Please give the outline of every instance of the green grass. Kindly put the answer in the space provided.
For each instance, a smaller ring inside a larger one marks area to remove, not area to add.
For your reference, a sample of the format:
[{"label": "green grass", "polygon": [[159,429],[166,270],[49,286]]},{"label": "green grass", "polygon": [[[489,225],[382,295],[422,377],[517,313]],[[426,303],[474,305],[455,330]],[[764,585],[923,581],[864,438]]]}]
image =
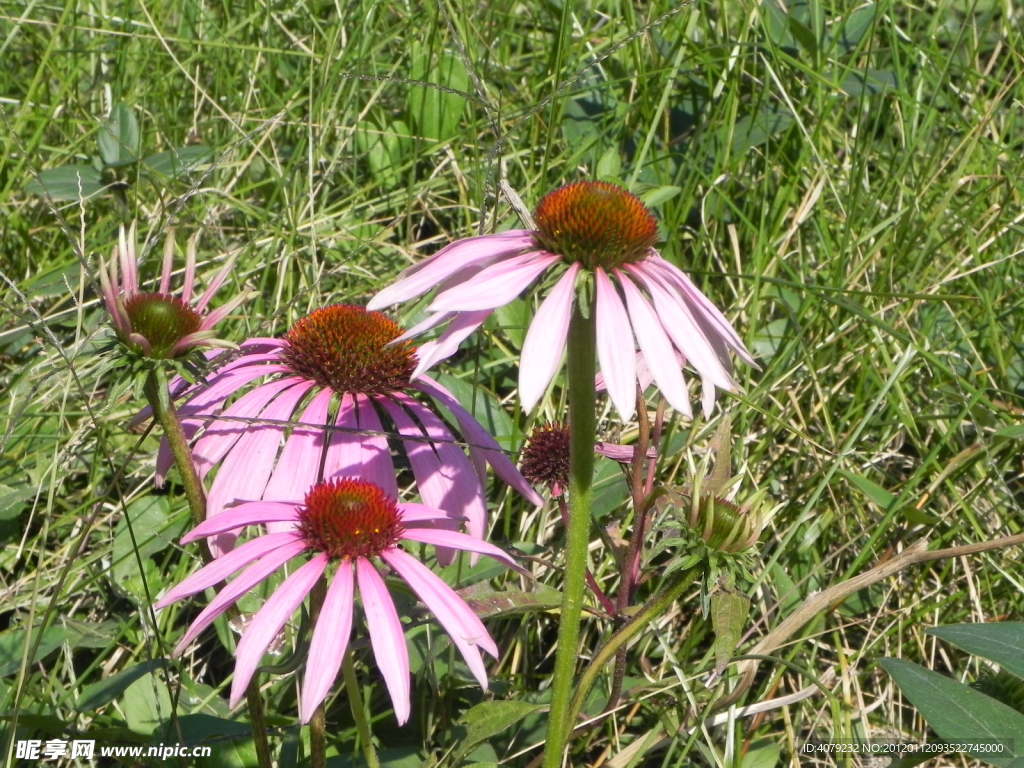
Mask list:
[{"label": "green grass", "polygon": [[[138,218],[154,276],[165,231],[199,235],[200,269],[207,279],[229,253],[238,257],[227,291],[252,290],[253,298],[222,327],[226,338],[280,334],[307,311],[329,302],[363,302],[402,268],[454,238],[521,225],[498,185],[505,181],[530,207],[558,184],[599,175],[653,199],[667,257],[688,270],[737,327],[762,366],[737,370],[744,392],[724,400],[712,423],[676,421],[662,477],[686,485],[722,412],[732,416],[733,458],[741,499],[762,488],[776,513],[738,586],[752,599],[740,655],[811,592],[867,569],[927,534],[935,547],[988,540],[1024,529],[1020,433],[997,434],[1024,414],[1024,110],[1024,14],[1011,2],[793,2],[796,24],[766,3],[507,3],[149,2],[0,2],[0,309],[0,666],[0,711],[21,739],[77,734],[108,744],[146,738],[176,714],[226,718],[233,634],[224,624],[164,676],[154,669],[183,631],[190,607],[150,614],[150,598],[197,567],[193,549],[174,544],[187,512],[179,487],[155,496],[151,482],[155,441],[126,429],[140,399],[111,352],[95,274],[122,224]],[[623,710],[578,737],[576,765],[602,764],[648,732],[658,731],[641,765],[803,765],[795,751],[807,739],[926,737],[926,728],[874,661],[896,655],[972,680],[978,663],[923,634],[928,625],[1021,618],[1024,601],[1017,549],[916,566],[821,614],[762,667],[745,705],[795,692],[834,669],[825,691],[724,727],[691,730],[710,703],[711,629],[696,589],[631,648]],[[138,119],[143,155],[201,144],[213,150],[208,161],[175,178],[148,175],[133,163],[115,170],[127,187],[85,201],[50,201],[25,189],[43,169],[92,162],[101,124],[114,102],[130,105]],[[483,698],[445,652],[421,669],[414,683],[414,722],[397,730],[380,684],[367,689],[385,756],[455,766],[452,749],[466,734],[462,713]],[[524,300],[506,310],[448,368],[478,408],[501,401],[500,438],[515,452],[532,422],[557,416],[560,392],[528,419],[516,407],[516,358],[531,308]],[[558,616],[534,612],[489,622],[504,656],[492,669],[497,701],[544,701]],[[535,513],[494,486],[496,539],[535,545],[537,578],[558,589],[561,530],[554,507]],[[465,762],[525,765],[537,754],[544,719],[534,715],[487,738]],[[291,678],[264,676],[283,766],[299,743]],[[631,520],[615,470],[606,468],[601,523]],[[355,734],[343,696],[328,711],[332,747],[347,756]],[[250,765],[251,746],[242,738],[217,742],[218,764]],[[616,562],[605,545],[594,552],[597,580],[614,587]],[[585,622],[581,655],[587,656],[613,627],[597,619]],[[134,685],[96,694],[103,681],[144,664]],[[615,438],[623,425],[607,410],[598,429]],[[373,682],[372,665],[359,664],[362,681]],[[659,567],[688,553],[670,548]]]}]

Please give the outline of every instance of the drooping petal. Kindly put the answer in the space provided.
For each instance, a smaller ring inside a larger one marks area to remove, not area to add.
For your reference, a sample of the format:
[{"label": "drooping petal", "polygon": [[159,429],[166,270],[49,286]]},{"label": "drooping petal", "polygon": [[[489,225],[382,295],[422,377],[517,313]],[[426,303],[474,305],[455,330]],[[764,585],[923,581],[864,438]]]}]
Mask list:
[{"label": "drooping petal", "polygon": [[604,384],[623,421],[629,421],[634,414],[636,402],[635,346],[629,318],[615,287],[602,269],[598,267],[594,271],[596,291],[596,339],[597,353]]},{"label": "drooping petal", "polygon": [[359,477],[362,454],[354,399],[352,393],[344,393],[335,419],[335,429],[330,430],[326,437],[328,444],[323,470],[325,479],[352,477]]},{"label": "drooping petal", "polygon": [[[394,393],[391,397],[395,404],[380,400],[403,437],[403,442],[423,500],[426,504],[467,517],[470,534],[481,538],[486,534],[486,509],[483,489],[469,459],[455,443],[455,438],[438,416],[429,408],[404,394]],[[422,431],[412,420],[410,413],[422,426]]]},{"label": "drooping petal", "polygon": [[[225,456],[208,492],[206,513],[208,517],[218,516],[227,505],[247,499],[261,498],[272,471],[284,433],[283,427],[272,424],[252,424]],[[298,383],[281,392],[260,414],[259,418],[275,421],[286,420],[290,418],[298,403],[315,384],[306,380],[298,380]],[[235,534],[224,533],[217,536],[211,543],[211,549],[224,551],[234,544]],[[315,478],[315,470],[307,473],[311,485]],[[295,472],[300,473],[304,468],[296,467]]]},{"label": "drooping petal", "polygon": [[734,385],[717,353],[692,315],[686,302],[669,292],[656,270],[644,268],[642,263],[626,265],[626,269],[649,292],[656,314],[661,320],[664,328],[675,346],[701,375],[722,389],[731,390]]},{"label": "drooping petal", "polygon": [[252,677],[268,646],[305,598],[323,573],[329,560],[326,554],[321,552],[289,576],[271,596],[248,624],[239,642],[235,653],[236,661],[229,702],[232,707],[240,701]]},{"label": "drooping petal", "polygon": [[438,339],[421,345],[417,351],[419,362],[411,377],[415,379],[435,364],[453,355],[457,350],[462,341],[478,329],[492,313],[492,309],[479,311],[459,313],[453,320]]},{"label": "drooping petal", "polygon": [[518,571],[523,572],[523,568],[501,549],[483,540],[459,532],[446,530],[439,528],[429,528],[411,527],[405,529],[402,535],[403,539],[411,540],[434,545],[440,547],[445,547],[487,555],[500,561]]},{"label": "drooping petal", "polygon": [[437,522],[442,523],[465,521],[465,518],[428,505],[408,502],[397,504],[403,525]]},{"label": "drooping petal", "polygon": [[378,310],[422,295],[457,272],[467,267],[490,262],[533,246],[533,234],[526,230],[512,230],[506,232],[461,240],[447,246],[431,257],[405,271],[394,283],[377,293],[366,306],[369,311]]},{"label": "drooping petal", "polygon": [[[325,428],[333,392],[328,389],[324,389],[314,395],[299,418],[301,425],[296,425],[287,439],[263,494],[266,499],[303,499],[311,484],[308,471],[297,471],[297,468],[313,468],[313,478],[319,467],[326,435]],[[270,530],[281,529],[279,524],[271,524]]]},{"label": "drooping petal", "polygon": [[458,312],[490,310],[508,303],[514,299],[543,273],[547,268],[560,259],[558,255],[537,251],[508,258],[482,270],[471,278],[440,293],[428,307],[429,312]]},{"label": "drooping petal", "polygon": [[487,690],[487,677],[485,668],[477,647],[482,648],[493,656],[497,657],[497,648],[480,620],[457,594],[442,580],[413,557],[398,549],[393,549],[381,553],[381,557],[405,580],[442,625],[462,654],[471,671],[483,689]]},{"label": "drooping petal", "polygon": [[326,697],[342,663],[350,639],[354,602],[354,580],[352,563],[347,559],[342,559],[327,591],[312,636],[308,653],[300,698],[300,723],[307,724],[318,706]]},{"label": "drooping petal", "polygon": [[408,655],[403,628],[392,599],[383,580],[373,565],[364,558],[357,558],[356,563],[357,581],[367,622],[373,653],[390,695],[398,724],[402,726],[408,719],[411,711],[410,690],[410,672]]},{"label": "drooping petal", "polygon": [[[198,525],[181,538],[180,543],[184,544],[222,532],[234,530],[241,527],[271,522],[289,522],[298,520],[298,508],[301,502],[252,501],[223,510],[219,515],[207,519]],[[293,529],[295,525],[290,525],[288,529]]]},{"label": "drooping petal", "polygon": [[270,402],[282,391],[294,385],[306,381],[297,377],[289,377],[263,383],[245,394],[218,416],[196,443],[193,449],[193,456],[200,476],[204,476],[215,465],[219,462],[241,436],[252,429],[262,429],[247,422],[257,417]]},{"label": "drooping petal", "polygon": [[539,506],[543,505],[543,500],[525,479],[492,436],[459,402],[452,393],[431,377],[423,376],[416,381],[415,386],[438,401],[453,414],[472,452],[479,452],[494,469],[496,474],[532,504]]},{"label": "drooping petal", "polygon": [[710,325],[719,337],[737,352],[742,359],[752,365],[757,365],[730,323],[721,312],[697,287],[685,273],[655,253],[648,261],[671,283],[673,283],[706,325]]},{"label": "drooping petal", "polygon": [[224,265],[211,282],[207,288],[198,300],[194,307],[197,312],[201,313],[205,312],[206,308],[213,297],[223,284],[234,267],[235,258],[231,257]]},{"label": "drooping petal", "polygon": [[670,405],[688,417],[692,416],[692,409],[686,388],[674,350],[658,319],[644,297],[628,277],[620,270],[614,270],[625,295],[630,319],[638,342],[656,383]]},{"label": "drooping petal", "polygon": [[296,534],[291,533],[267,534],[250,541],[230,552],[215,559],[185,579],[170,590],[155,604],[155,608],[159,609],[217,584],[249,563],[277,549],[283,545],[296,541]]},{"label": "drooping petal", "polygon": [[173,650],[172,655],[180,655],[202,631],[221,615],[243,595],[265,579],[289,560],[306,550],[308,546],[304,540],[295,536],[291,542],[277,546],[227,584],[199,614]]},{"label": "drooping petal", "polygon": [[431,313],[418,323],[407,330],[388,344],[396,344],[414,338],[439,325],[455,317],[455,313]]},{"label": "drooping petal", "polygon": [[519,394],[524,411],[530,412],[543,395],[561,363],[566,344],[575,293],[575,281],[581,265],[573,263],[541,304],[531,323],[522,348],[519,370]]},{"label": "drooping petal", "polygon": [[378,486],[391,498],[398,498],[398,491],[395,468],[391,455],[390,447],[378,414],[370,396],[364,395],[356,395],[357,421],[361,436],[362,457],[361,461],[363,477]]}]

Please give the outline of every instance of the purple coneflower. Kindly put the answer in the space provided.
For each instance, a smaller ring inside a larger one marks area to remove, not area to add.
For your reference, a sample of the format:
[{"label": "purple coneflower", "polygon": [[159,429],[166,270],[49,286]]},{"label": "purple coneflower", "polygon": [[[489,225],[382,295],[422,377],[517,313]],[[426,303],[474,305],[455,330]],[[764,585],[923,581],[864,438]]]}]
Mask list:
[{"label": "purple coneflower", "polygon": [[727,350],[732,349],[749,364],[754,362],[727,319],[681,270],[668,262],[652,247],[657,238],[657,222],[638,198],[614,184],[586,181],[565,186],[547,195],[537,207],[536,230],[515,230],[457,241],[406,271],[398,281],[378,293],[367,306],[375,310],[417,297],[437,287],[442,288],[427,308],[428,317],[401,338],[408,338],[447,322],[447,326],[438,339],[420,346],[420,359],[413,378],[448,356],[499,307],[513,300],[544,273],[565,269],[534,316],[523,346],[519,370],[520,400],[528,411],[538,402],[561,363],[581,271],[592,276],[594,284],[598,359],[612,401],[625,421],[634,414],[638,370],[636,348],[668,403],[685,414],[692,412],[680,365],[687,361],[702,378],[702,405],[706,414],[714,407],[715,389],[734,390]]},{"label": "purple coneflower", "polygon": [[196,265],[196,239],[190,239],[186,251],[186,266],[180,297],[170,294],[174,246],[173,238],[169,235],[165,242],[162,270],[158,290],[152,293],[140,290],[136,249],[136,224],[132,223],[128,234],[120,227],[118,245],[113,250],[109,265],[100,263],[99,274],[103,299],[118,337],[124,343],[145,357],[163,359],[180,357],[196,347],[230,347],[234,344],[216,338],[214,327],[244,300],[244,295],[237,296],[214,311],[207,312],[208,305],[229,274],[232,263],[226,263],[201,296],[193,302]]},{"label": "purple coneflower", "polygon": [[[429,377],[409,381],[416,364],[416,349],[408,342],[393,343],[403,330],[383,314],[348,305],[334,305],[316,311],[297,322],[283,339],[254,338],[240,344],[244,355],[231,360],[195,386],[185,390],[177,410],[187,437],[194,438],[204,423],[206,427],[193,444],[193,456],[201,479],[218,467],[207,497],[207,517],[214,517],[232,503],[256,498],[272,500],[297,498],[318,480],[359,475],[379,485],[390,497],[399,498],[392,454],[383,426],[396,433],[423,502],[465,518],[471,534],[482,539],[487,524],[483,478],[487,462],[501,478],[534,504],[543,503],[497,443],[448,390]],[[454,418],[462,437],[457,437],[425,395],[443,406]],[[161,480],[172,460],[165,442],[157,459],[157,477]],[[215,551],[231,546],[233,535],[223,534],[213,542]],[[459,438],[468,443],[468,456],[458,444]],[[228,398],[240,395],[226,407]]]},{"label": "purple coneflower", "polygon": [[371,647],[391,698],[399,725],[407,721],[410,713],[410,668],[402,623],[374,559],[379,558],[405,581],[444,627],[480,685],[487,689],[487,676],[480,650],[497,658],[497,648],[478,616],[441,578],[397,545],[406,540],[488,555],[518,569],[517,564],[499,547],[445,528],[452,520],[446,512],[426,505],[397,503],[392,495],[370,481],[347,478],[314,485],[301,502],[245,502],[203,522],[182,538],[182,544],[256,524],[283,527],[281,532],[264,534],[220,556],[173,588],[156,603],[158,609],[218,584],[248,565],[243,572],[227,583],[197,617],[173,651],[177,656],[207,627],[239,599],[293,559],[307,552],[314,556],[290,573],[246,626],[235,653],[236,663],[229,704],[238,704],[266,650],[333,562],[334,568],[311,638],[300,699],[300,719],[305,724],[326,696],[342,663],[351,632],[355,594],[358,589],[368,629]]}]

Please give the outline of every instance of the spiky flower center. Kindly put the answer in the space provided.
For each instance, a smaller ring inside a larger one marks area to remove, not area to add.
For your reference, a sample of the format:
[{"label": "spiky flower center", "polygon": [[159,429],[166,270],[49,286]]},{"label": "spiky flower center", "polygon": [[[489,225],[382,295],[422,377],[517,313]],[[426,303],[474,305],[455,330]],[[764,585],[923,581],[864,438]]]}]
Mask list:
[{"label": "spiky flower center", "polygon": [[318,310],[296,323],[286,336],[285,360],[294,371],[340,393],[383,394],[406,388],[416,365],[414,346],[408,342],[386,346],[404,332],[398,325],[379,312],[368,312],[362,307],[338,304]]},{"label": "spiky flower center", "polygon": [[142,336],[149,342],[151,349],[147,352],[147,356],[162,359],[174,356],[174,346],[186,336],[197,331],[202,323],[202,316],[181,299],[158,293],[140,293],[132,296],[124,302],[124,308],[132,331]]},{"label": "spiky flower center", "polygon": [[396,545],[404,531],[396,502],[375,484],[352,478],[317,483],[307,494],[304,505],[299,512],[299,531],[311,547],[321,551],[333,558],[350,558],[375,556]]},{"label": "spiky flower center", "polygon": [[603,182],[585,181],[562,187],[542,199],[535,214],[538,242],[547,250],[561,255],[590,269],[597,267],[608,269],[642,259],[657,239],[657,222],[638,197],[615,185]]},{"label": "spiky flower center", "polygon": [[562,424],[550,423],[535,428],[531,434],[528,442],[522,453],[521,468],[522,475],[533,484],[546,486],[556,496],[561,494],[568,482],[570,437],[568,427]]}]

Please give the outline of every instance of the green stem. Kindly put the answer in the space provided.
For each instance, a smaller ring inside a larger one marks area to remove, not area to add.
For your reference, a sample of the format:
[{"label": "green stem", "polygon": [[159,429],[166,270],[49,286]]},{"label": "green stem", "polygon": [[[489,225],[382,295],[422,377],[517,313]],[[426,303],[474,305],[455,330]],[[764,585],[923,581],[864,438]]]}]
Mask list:
[{"label": "green stem", "polygon": [[567,534],[564,588],[558,635],[544,766],[548,768],[559,768],[572,728],[570,705],[578,646],[585,576],[588,567],[595,433],[595,327],[592,303],[587,302],[589,311],[586,317],[577,303],[570,325],[568,340],[568,387],[570,436],[569,519]]},{"label": "green stem", "polygon": [[[144,393],[157,420],[161,425],[183,482],[186,497],[194,523],[199,524],[206,518],[206,497],[192,457],[188,442],[176,413],[172,407],[166,374],[163,368],[156,366],[149,371],[144,386]],[[262,697],[259,689],[258,678],[255,674],[246,691],[247,706],[260,768],[273,768]],[[201,554],[205,563],[211,559],[208,551],[201,548]]]},{"label": "green stem", "polygon": [[699,569],[691,568],[683,573],[672,585],[653,598],[636,613],[627,624],[615,632],[597,652],[581,676],[568,712],[569,722],[574,722],[579,713],[594,682],[604,667],[616,654],[621,649],[652,621],[663,613],[693,582],[699,573]]},{"label": "green stem", "polygon": [[366,717],[365,710],[354,668],[350,651],[345,654],[342,669],[345,688],[363,752],[368,768],[380,768],[380,763],[373,744],[372,735],[369,723]]}]

